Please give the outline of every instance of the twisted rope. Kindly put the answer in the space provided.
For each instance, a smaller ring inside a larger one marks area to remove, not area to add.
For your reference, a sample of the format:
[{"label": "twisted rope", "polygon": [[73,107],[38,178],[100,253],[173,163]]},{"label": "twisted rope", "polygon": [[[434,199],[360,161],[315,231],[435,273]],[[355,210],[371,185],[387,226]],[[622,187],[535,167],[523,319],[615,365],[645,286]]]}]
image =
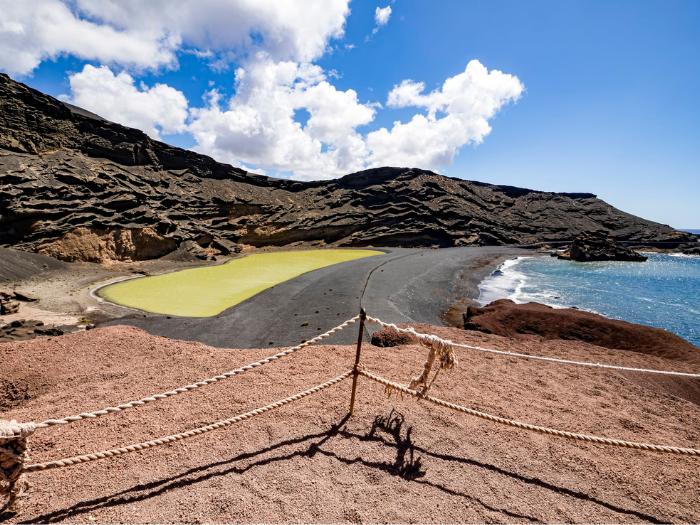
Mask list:
[{"label": "twisted rope", "polygon": [[426,337],[431,337],[441,339],[448,344],[455,346],[489,353],[513,357],[572,365],[636,372],[659,374],[695,378],[700,378],[700,373],[696,373],[639,368],[622,366],[591,362],[570,360],[566,359],[541,356],[493,349],[454,342],[448,339],[443,339],[431,334],[426,334],[419,332],[412,328],[402,328],[392,323],[387,323],[377,318],[368,315],[367,320],[381,326],[412,335],[418,339]]},{"label": "twisted rope", "polygon": [[434,404],[480,418],[492,422],[538,433],[593,443],[648,451],[693,456],[700,456],[700,449],[695,449],[628,441],[592,435],[582,434],[535,425],[497,416],[459,405],[410,389],[403,385],[361,369],[359,374],[387,387],[392,391],[398,391],[430,402]]},{"label": "twisted rope", "polygon": [[51,426],[71,423],[85,419],[97,418],[108,414],[115,413],[194,390],[201,387],[239,375],[287,356],[305,347],[320,341],[328,337],[354,323],[359,319],[358,315],[323,333],[300,344],[260,360],[206,379],[201,380],[191,384],[150,396],[92,412],[86,412],[58,419],[49,419],[36,424],[35,428],[46,428]]},{"label": "twisted rope", "polygon": [[215,430],[220,429],[265,413],[319,392],[344,380],[353,373],[352,369],[336,377],[306,390],[264,406],[227,419],[221,420],[208,425],[189,430],[188,431],[118,448],[46,462],[27,465],[22,471],[28,473],[64,467],[114,457],[128,453],[147,449],[171,443],[203,434]]},{"label": "twisted rope", "polygon": [[[457,359],[454,352],[454,347],[445,340],[433,335],[426,335],[419,337],[419,342],[429,350],[428,356],[420,374],[411,380],[409,387],[414,390],[420,389],[421,394],[427,394],[430,388],[435,381],[439,373],[443,369],[452,369],[457,363]],[[436,370],[431,381],[428,382],[429,375],[433,368],[436,360],[438,361]]]}]

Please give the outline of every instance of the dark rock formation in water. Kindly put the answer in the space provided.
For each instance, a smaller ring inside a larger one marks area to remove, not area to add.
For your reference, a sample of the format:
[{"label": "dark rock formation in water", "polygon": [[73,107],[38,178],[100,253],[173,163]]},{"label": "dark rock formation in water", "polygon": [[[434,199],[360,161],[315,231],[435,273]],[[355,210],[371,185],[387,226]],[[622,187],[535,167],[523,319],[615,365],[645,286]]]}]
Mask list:
[{"label": "dark rock formation in water", "polygon": [[620,245],[613,239],[605,234],[584,233],[577,236],[567,250],[563,253],[558,255],[559,258],[583,262],[606,261],[620,261],[643,262],[647,260],[647,257],[635,251]]},{"label": "dark rock formation in water", "polygon": [[587,193],[551,193],[450,178],[420,169],[388,167],[364,171],[330,181],[302,182],[264,177],[215,161],[209,157],[152,140],[142,132],[110,122],[0,75],[0,245],[47,253],[72,261],[96,253],[109,257],[137,259],[152,257],[183,245],[191,252],[200,253],[195,243],[209,254],[236,252],[241,245],[280,246],[299,244],[353,246],[442,246],[520,244],[569,241],[583,231],[607,232],[615,239],[649,244],[694,242],[694,236],[623,212]]},{"label": "dark rock formation in water", "polygon": [[464,328],[514,338],[537,336],[548,339],[576,340],[607,348],[627,350],[674,359],[681,359],[700,363],[700,354],[695,346],[681,337],[661,329],[607,318],[596,314],[575,309],[557,309],[538,303],[517,304],[510,300],[502,299],[493,302],[482,308],[470,307],[464,315]]}]

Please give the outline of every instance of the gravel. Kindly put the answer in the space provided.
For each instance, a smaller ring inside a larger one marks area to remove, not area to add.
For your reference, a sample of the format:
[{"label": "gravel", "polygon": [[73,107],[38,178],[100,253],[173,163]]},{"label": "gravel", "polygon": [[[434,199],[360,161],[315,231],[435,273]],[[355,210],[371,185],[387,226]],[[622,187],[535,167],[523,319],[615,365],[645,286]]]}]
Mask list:
[{"label": "gravel", "polygon": [[[361,377],[355,416],[345,421],[351,383],[347,381],[311,397],[237,425],[178,443],[102,461],[28,475],[33,488],[21,513],[8,521],[141,522],[692,522],[700,522],[700,472],[697,458],[671,456],[572,442],[499,426],[410,399],[388,398],[382,387]],[[227,350],[154,336],[135,328],[118,326],[61,336],[0,344],[0,396],[9,391],[14,397],[1,416],[26,421],[73,414],[167,390],[271,354],[275,349]],[[638,374],[538,363],[459,350],[459,364],[453,371],[441,374],[432,390],[433,395],[492,413],[559,428],[633,440],[696,447],[700,446],[700,407],[665,390],[662,384],[640,382]],[[314,346],[247,374],[185,394],[118,414],[38,431],[30,440],[32,463],[114,447],[175,433],[255,408],[333,377],[351,366],[354,354],[353,346]],[[700,371],[697,365],[567,341],[514,340],[442,327],[418,326],[462,342],[504,349],[638,366]],[[419,371],[427,351],[417,346],[378,348],[365,343],[362,358],[368,369],[405,383]]]}]

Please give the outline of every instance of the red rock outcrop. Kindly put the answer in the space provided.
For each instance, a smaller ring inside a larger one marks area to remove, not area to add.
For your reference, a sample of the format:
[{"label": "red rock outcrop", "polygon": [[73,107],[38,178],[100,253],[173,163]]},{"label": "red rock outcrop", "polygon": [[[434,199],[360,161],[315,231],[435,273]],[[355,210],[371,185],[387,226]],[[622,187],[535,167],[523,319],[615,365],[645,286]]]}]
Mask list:
[{"label": "red rock outcrop", "polygon": [[502,299],[491,303],[482,308],[470,307],[464,315],[464,327],[468,330],[475,330],[515,338],[538,336],[544,339],[578,340],[606,348],[626,350],[668,358],[685,360],[700,363],[700,350],[683,338],[661,329],[607,318],[596,314],[575,309],[557,309],[538,303],[517,304],[510,300]]}]

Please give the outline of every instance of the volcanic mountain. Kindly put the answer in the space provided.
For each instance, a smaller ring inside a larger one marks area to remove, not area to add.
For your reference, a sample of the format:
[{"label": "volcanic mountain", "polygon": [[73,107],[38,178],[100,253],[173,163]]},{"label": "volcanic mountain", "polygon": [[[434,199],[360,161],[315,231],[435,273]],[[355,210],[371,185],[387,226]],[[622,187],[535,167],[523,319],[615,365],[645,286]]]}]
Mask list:
[{"label": "volcanic mountain", "polygon": [[264,177],[152,139],[141,131],[115,124],[85,110],[69,105],[0,74],[0,244],[51,255],[64,260],[148,259],[162,256],[179,249],[201,254],[238,252],[242,245],[437,246],[528,244],[569,240],[582,232],[608,232],[614,239],[644,243],[680,243],[694,240],[694,236],[620,211],[589,193],[552,193],[450,178],[420,169],[388,167],[367,170],[332,180],[305,182]]}]

